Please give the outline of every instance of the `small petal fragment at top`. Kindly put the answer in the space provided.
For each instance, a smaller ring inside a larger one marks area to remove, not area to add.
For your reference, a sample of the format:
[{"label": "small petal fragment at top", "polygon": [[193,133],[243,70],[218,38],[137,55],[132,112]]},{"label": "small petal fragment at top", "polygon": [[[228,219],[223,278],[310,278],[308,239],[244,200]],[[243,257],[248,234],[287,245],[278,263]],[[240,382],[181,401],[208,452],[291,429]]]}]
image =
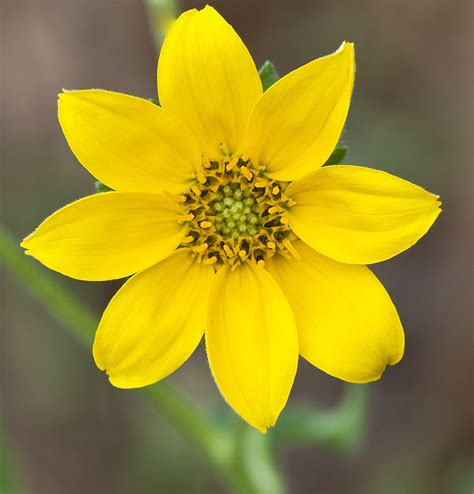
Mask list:
[{"label": "small petal fragment at top", "polygon": [[155,383],[170,374],[183,364],[196,348],[203,336],[206,323],[208,295],[214,275],[213,267],[196,264],[190,249],[180,249],[168,258],[143,272],[139,273],[126,282],[113,298],[104,312],[97,331],[93,352],[97,366],[102,370],[106,371],[112,384],[121,388],[136,388]]},{"label": "small petal fragment at top", "polygon": [[365,266],[349,265],[334,261],[316,252],[299,240],[293,244],[301,256],[301,260],[290,260],[280,256],[274,256],[268,263],[268,270],[281,286],[289,301],[294,313],[298,330],[301,355],[315,366],[331,375],[350,382],[363,383],[379,379],[387,365],[394,365],[402,358],[404,349],[404,333],[396,310],[388,294],[372,272]]},{"label": "small petal fragment at top", "polygon": [[158,87],[160,102],[163,108],[174,114],[194,133],[200,143],[202,153],[212,158],[222,157],[222,148],[235,155],[242,151],[245,130],[251,110],[262,92],[262,87],[258,73],[252,58],[244,44],[232,27],[212,8],[207,6],[199,11],[193,9],[182,14],[171,28],[163,44],[158,65]]},{"label": "small petal fragment at top", "polygon": [[206,345],[211,370],[223,396],[242,418],[262,432],[274,425],[288,398],[296,373],[298,357],[298,338],[293,315],[289,304],[279,286],[266,270],[251,264],[243,264],[234,270],[224,267],[219,270],[210,297]]},{"label": "small petal fragment at top", "polygon": [[174,193],[181,192],[188,188],[201,164],[201,157],[199,147],[192,134],[173,116],[156,105],[144,99],[104,90],[82,90],[78,91],[68,91],[59,95],[59,119],[62,129],[72,151],[84,167],[101,182],[113,189],[123,191],[150,192],[160,193],[164,190]]},{"label": "small petal fragment at top", "polygon": [[330,156],[340,137],[348,113],[355,75],[354,51],[353,43],[344,43],[335,53],[315,60],[291,72],[270,87],[258,101],[251,115],[248,127],[246,146],[248,147],[247,153],[254,164],[258,166],[264,166],[266,174],[274,179],[286,181],[294,180],[322,166]]},{"label": "small petal fragment at top", "polygon": [[107,192],[78,200],[61,209],[43,221],[37,229],[20,244],[28,253],[50,268],[73,278],[89,281],[111,280],[128,276],[144,269],[158,262],[171,254],[181,241],[184,235],[184,227],[177,222],[176,216],[181,213],[177,203],[163,196],[156,194],[125,192]]},{"label": "small petal fragment at top", "polygon": [[342,165],[324,167],[294,182],[286,189],[286,193],[295,203],[289,210],[289,223],[295,234],[320,253],[341,262],[353,264],[370,264],[386,260],[402,252],[412,246],[428,231],[440,212],[438,197],[407,181],[382,171],[356,166]]}]

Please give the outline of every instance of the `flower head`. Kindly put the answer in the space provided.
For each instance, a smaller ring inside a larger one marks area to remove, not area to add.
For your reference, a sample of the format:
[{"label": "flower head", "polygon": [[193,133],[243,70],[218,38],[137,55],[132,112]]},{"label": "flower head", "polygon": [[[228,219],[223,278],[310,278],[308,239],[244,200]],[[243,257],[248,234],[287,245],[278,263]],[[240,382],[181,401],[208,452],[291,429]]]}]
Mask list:
[{"label": "flower head", "polygon": [[22,244],[26,251],[51,269],[81,280],[109,280],[133,275],[114,296],[102,316],[93,348],[95,361],[116,387],[131,388],[153,384],[173,372],[191,355],[204,335],[211,370],[225,399],[249,423],[262,431],[273,425],[286,402],[294,380],[299,355],[327,373],[347,381],[361,383],[379,379],[387,364],[395,364],[403,357],[404,333],[396,311],[385,289],[365,265],[389,259],[413,245],[430,228],[440,211],[438,198],[413,184],[380,171],[350,165],[322,166],[336,147],[348,112],[355,72],[353,44],[345,43],[331,55],[313,61],[285,76],[264,93],[253,59],[236,33],[212,7],[184,12],[174,24],[164,42],[158,66],[159,107],[143,99],[101,90],[67,91],[59,96],[59,120],[69,145],[82,165],[114,191],[80,199],[50,216]]}]

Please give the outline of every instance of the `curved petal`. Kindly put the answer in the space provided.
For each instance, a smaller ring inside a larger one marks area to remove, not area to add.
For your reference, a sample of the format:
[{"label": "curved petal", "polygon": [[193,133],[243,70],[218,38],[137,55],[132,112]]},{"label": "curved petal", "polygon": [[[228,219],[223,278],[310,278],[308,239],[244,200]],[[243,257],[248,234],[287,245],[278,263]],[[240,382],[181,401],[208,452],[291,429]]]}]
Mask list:
[{"label": "curved petal", "polygon": [[65,136],[72,151],[83,166],[99,180],[113,189],[123,191],[139,191],[161,193],[164,189],[174,193],[181,192],[191,185],[195,172],[201,167],[201,157],[199,147],[192,134],[171,115],[156,105],[143,99],[123,94],[100,90],[67,91],[59,95],[59,120]]},{"label": "curved petal", "polygon": [[248,127],[247,138],[249,148],[248,155],[255,165],[263,165],[268,176],[275,179],[287,181],[296,179],[322,166],[330,156],[338,141],[348,113],[355,75],[354,50],[352,43],[343,43],[339,50],[333,54],[313,61],[288,74],[270,87],[258,101],[251,115]]},{"label": "curved petal", "polygon": [[274,425],[288,398],[296,374],[298,355],[298,337],[292,312],[288,302],[278,285],[266,271],[253,265],[244,264],[232,271],[226,267],[219,271],[210,295],[208,327],[206,333],[206,345],[211,369],[222,394],[231,407],[250,424],[263,432],[269,427]]},{"label": "curved petal", "polygon": [[208,295],[214,275],[213,268],[197,263],[188,249],[179,249],[176,253],[165,260],[128,280],[111,300],[102,317],[96,335],[93,350],[94,358],[99,369],[106,371],[112,385],[122,388],[135,388],[155,383],[173,372],[184,363],[197,347],[204,333],[207,311]]},{"label": "curved petal", "polygon": [[262,87],[258,73],[252,58],[244,44],[232,27],[211,7],[207,6],[202,10],[190,10],[181,15],[172,27],[164,42],[159,59],[158,72],[158,86],[161,105],[180,119],[195,135],[200,143],[202,152],[211,157],[222,157],[221,142],[232,153],[241,152],[247,121],[255,102],[262,93]]},{"label": "curved petal", "polygon": [[294,244],[301,256],[301,260],[290,260],[280,256],[274,256],[268,263],[268,269],[281,286],[292,306],[297,324],[300,344],[300,354],[312,364],[331,375],[350,382],[362,383],[376,380],[380,378],[387,364],[394,365],[402,358],[404,349],[404,333],[395,308],[388,294],[372,272],[367,267],[339,263],[321,255],[300,241]]},{"label": "curved petal", "polygon": [[440,212],[438,197],[409,182],[384,172],[356,166],[339,165],[325,167],[289,185],[285,192],[296,202],[289,210],[289,218],[290,226],[298,236],[317,251],[338,261],[353,264],[370,264],[388,259],[411,247],[427,232]]},{"label": "curved petal", "polygon": [[142,270],[160,261],[172,253],[182,240],[184,227],[176,222],[176,215],[180,213],[177,203],[163,196],[152,194],[125,192],[108,192],[84,198],[72,203],[56,212],[43,221],[37,229],[20,244],[31,255],[48,267],[70,277],[90,281],[110,280],[125,277]]}]

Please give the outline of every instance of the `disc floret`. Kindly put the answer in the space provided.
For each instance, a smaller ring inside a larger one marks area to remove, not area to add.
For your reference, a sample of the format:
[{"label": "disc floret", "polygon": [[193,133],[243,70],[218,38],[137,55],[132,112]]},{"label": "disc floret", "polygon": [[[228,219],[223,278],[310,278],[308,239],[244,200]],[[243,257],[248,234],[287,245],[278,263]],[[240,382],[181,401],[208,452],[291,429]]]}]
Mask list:
[{"label": "disc floret", "polygon": [[242,191],[238,183],[231,183],[223,186],[219,189],[216,195],[216,199],[210,203],[208,212],[209,216],[214,216],[214,222],[216,232],[220,234],[225,238],[236,238],[256,235],[261,227],[262,221],[260,208],[255,197],[249,189]]},{"label": "disc floret", "polygon": [[188,230],[182,245],[193,249],[199,262],[218,266],[228,263],[234,266],[247,261],[263,265],[266,259],[278,253],[286,256],[299,257],[291,243],[296,237],[289,227],[286,212],[292,201],[284,193],[288,183],[269,179],[249,161],[241,157],[231,159],[227,157],[220,161],[204,160],[203,171],[197,177],[197,183],[188,190],[181,199],[186,212],[177,220],[186,223]]}]

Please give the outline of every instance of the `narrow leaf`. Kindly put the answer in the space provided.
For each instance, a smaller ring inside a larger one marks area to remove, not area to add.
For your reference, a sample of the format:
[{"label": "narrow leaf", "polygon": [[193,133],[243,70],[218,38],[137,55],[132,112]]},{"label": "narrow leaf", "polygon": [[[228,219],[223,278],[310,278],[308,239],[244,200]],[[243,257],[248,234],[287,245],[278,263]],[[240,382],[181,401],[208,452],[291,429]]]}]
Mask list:
[{"label": "narrow leaf", "polygon": [[112,191],[114,189],[112,189],[99,181],[96,181],[95,184],[95,188],[97,193]]},{"label": "narrow leaf", "polygon": [[346,155],[348,150],[347,146],[341,146],[335,148],[331,155],[323,166],[334,165],[338,164],[344,159]]},{"label": "narrow leaf", "polygon": [[259,73],[263,88],[264,92],[280,78],[276,69],[274,65],[271,61],[267,60],[260,68]]}]

